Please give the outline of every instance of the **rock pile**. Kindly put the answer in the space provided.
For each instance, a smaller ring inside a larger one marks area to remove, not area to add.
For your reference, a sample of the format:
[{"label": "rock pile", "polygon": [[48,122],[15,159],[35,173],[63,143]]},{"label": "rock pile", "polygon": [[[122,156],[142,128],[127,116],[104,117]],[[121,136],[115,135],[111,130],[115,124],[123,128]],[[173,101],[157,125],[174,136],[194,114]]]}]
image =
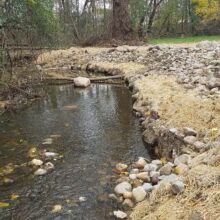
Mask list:
[{"label": "rock pile", "polygon": [[178,82],[185,85],[186,88],[196,88],[202,92],[207,93],[210,89],[212,92],[212,94],[220,94],[219,88],[220,86],[220,44],[213,42],[201,42],[195,46],[185,47],[158,46],[144,47],[133,47],[123,46],[103,52],[93,57],[92,59],[97,62],[116,62],[114,63],[133,62],[147,65],[146,74],[148,75],[152,73],[155,74],[166,74],[178,76]]},{"label": "rock pile", "polygon": [[[184,154],[175,158],[175,160],[171,162],[167,162],[165,159],[157,160],[153,160],[150,162],[146,161],[144,158],[140,158],[135,162],[129,166],[121,163],[116,165],[116,169],[120,174],[119,182],[114,189],[115,194],[111,194],[109,197],[121,203],[123,207],[128,208],[132,208],[135,204],[140,202],[147,198],[150,194],[152,192],[160,187],[161,185],[166,184],[168,190],[174,195],[184,192],[184,183],[181,179],[180,174],[183,174],[188,171],[188,167],[191,162],[191,155]],[[118,216],[118,212],[114,215],[119,218]],[[123,169],[120,168],[123,167]]]}]

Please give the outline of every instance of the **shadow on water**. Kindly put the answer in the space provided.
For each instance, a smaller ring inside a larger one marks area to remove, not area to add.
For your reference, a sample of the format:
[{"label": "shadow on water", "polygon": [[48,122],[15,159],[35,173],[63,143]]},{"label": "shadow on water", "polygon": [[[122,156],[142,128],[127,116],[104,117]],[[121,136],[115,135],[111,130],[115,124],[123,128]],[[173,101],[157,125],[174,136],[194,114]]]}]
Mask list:
[{"label": "shadow on water", "polygon": [[[34,177],[32,173],[25,174],[21,172],[15,182],[9,186],[0,186],[1,196],[1,201],[7,201],[10,195],[14,193],[20,195],[17,201],[9,201],[11,203],[10,208],[0,209],[0,219],[32,220],[33,219],[57,219],[98,220],[111,219],[109,213],[117,206],[107,199],[107,195],[112,192],[114,176],[112,171],[116,163],[121,162],[130,162],[139,156],[149,157],[142,142],[138,121],[132,114],[132,107],[131,98],[129,92],[125,87],[108,85],[93,85],[89,88],[84,90],[75,89],[71,86],[52,86],[47,88],[46,96],[42,99],[37,101],[29,108],[13,116],[7,115],[8,120],[2,120],[0,126],[1,131],[0,136],[0,167],[9,163],[17,164],[21,164],[29,160],[27,156],[28,150],[33,146],[40,146],[43,140],[53,134],[62,136],[52,144],[44,148],[48,150],[58,152],[64,155],[63,160],[54,161],[55,169],[52,173],[42,177]],[[50,212],[55,204],[61,204],[63,208],[60,214],[54,214]],[[79,199],[81,196],[86,197],[87,201],[80,203]]]}]

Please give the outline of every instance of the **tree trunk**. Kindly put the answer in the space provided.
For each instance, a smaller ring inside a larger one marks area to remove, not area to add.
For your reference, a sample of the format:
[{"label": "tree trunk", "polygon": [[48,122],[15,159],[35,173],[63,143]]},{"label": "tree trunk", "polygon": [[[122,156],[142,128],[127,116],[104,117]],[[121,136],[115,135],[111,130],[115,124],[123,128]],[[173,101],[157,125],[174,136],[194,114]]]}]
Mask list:
[{"label": "tree trunk", "polygon": [[125,40],[129,40],[133,38],[134,37],[134,33],[132,28],[131,25],[131,19],[129,13],[128,4],[128,0],[113,0],[113,16],[112,33],[112,37],[118,39]]},{"label": "tree trunk", "polygon": [[153,24],[156,13],[159,6],[164,0],[154,0],[153,3],[152,10],[149,16],[149,19],[147,28],[147,32],[149,35],[152,31]]}]

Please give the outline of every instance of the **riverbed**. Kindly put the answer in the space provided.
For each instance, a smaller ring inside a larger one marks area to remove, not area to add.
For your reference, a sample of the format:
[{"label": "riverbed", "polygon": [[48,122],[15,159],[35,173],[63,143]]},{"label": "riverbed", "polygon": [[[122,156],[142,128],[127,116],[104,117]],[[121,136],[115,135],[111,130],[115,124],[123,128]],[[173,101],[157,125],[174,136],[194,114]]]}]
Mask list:
[{"label": "riverbed", "polygon": [[[115,184],[114,166],[119,162],[124,162],[128,163],[135,160],[139,156],[143,156],[147,158],[148,154],[141,139],[141,133],[138,120],[132,113],[132,104],[131,95],[127,88],[123,86],[95,84],[85,90],[77,89],[70,85],[60,86],[51,86],[47,88],[45,97],[36,101],[28,108],[18,113],[14,114],[10,113],[1,118],[0,129],[0,167],[4,166],[10,163],[20,165],[29,161],[27,154],[30,148],[34,147],[51,151],[56,152],[62,155],[61,159],[53,161],[55,168],[53,172],[41,177],[34,176],[32,172],[27,172],[25,168],[14,174],[15,182],[10,185],[6,185],[0,186],[1,195],[0,202],[7,202],[11,205],[9,207],[0,209],[0,219],[14,219],[19,220],[30,219],[73,219],[82,220],[86,219],[93,220],[115,219],[109,214],[114,210],[118,208],[116,203],[114,203],[108,199],[108,194],[112,192]],[[52,144],[46,145],[42,144],[44,139],[51,137],[55,137]],[[58,204],[63,207],[59,213],[52,213],[53,206]],[[16,200],[12,201],[8,198],[13,194],[19,196]],[[84,197],[86,201],[79,201],[79,197]]]}]

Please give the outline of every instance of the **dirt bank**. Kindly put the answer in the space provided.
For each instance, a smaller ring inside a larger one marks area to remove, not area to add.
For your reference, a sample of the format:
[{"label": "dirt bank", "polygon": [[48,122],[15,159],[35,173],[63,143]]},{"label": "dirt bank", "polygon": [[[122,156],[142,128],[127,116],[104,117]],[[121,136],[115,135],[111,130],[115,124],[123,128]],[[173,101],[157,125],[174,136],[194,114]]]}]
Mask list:
[{"label": "dirt bank", "polygon": [[51,53],[42,54],[38,59],[38,63],[49,76],[72,77],[76,75],[76,70],[92,72],[94,75],[99,74],[112,75],[123,74],[125,79],[133,93],[134,110],[140,118],[143,130],[143,138],[146,143],[150,144],[159,158],[165,158],[173,162],[175,155],[187,154],[193,157],[187,173],[180,174],[179,178],[183,180],[185,185],[184,192],[176,196],[171,195],[167,188],[160,187],[151,193],[147,199],[135,207],[131,215],[131,219],[220,219],[219,200],[220,202],[219,173],[220,160],[219,156],[220,136],[220,104],[220,43],[203,42],[196,45],[172,46],[134,47],[124,46],[116,48],[71,48],[66,51],[55,51]]}]

